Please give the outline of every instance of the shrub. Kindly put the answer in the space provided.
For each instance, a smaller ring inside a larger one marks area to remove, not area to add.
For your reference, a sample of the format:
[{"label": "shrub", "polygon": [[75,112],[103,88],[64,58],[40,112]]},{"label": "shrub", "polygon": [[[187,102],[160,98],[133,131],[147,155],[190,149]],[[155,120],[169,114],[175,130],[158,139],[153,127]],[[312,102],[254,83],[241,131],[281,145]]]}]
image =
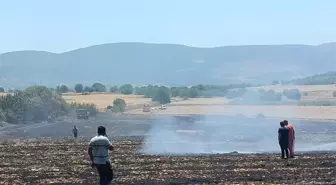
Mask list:
[{"label": "shrub", "polygon": [[265,101],[281,101],[282,97],[283,96],[279,93],[278,93],[273,90],[267,90],[269,91],[262,92],[260,95],[260,100]]},{"label": "shrub", "polygon": [[124,112],[126,107],[126,103],[125,100],[119,98],[113,101],[112,111],[115,112]]}]

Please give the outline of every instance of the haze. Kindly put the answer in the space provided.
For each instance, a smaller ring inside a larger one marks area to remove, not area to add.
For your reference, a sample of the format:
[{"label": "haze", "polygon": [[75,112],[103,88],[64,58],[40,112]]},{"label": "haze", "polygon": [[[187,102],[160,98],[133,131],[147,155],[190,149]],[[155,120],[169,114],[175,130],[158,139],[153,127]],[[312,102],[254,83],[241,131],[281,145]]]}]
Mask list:
[{"label": "haze", "polygon": [[248,1],[226,1],[216,0],[210,1],[190,0],[180,1],[176,0],[164,1],[147,0],[139,1],[68,1],[64,0],[54,1],[44,1],[40,0],[22,1],[14,0],[10,1],[2,1],[0,5],[0,25],[1,30],[0,37],[1,42],[0,53],[21,50],[40,50],[54,52],[62,52],[97,44],[120,42],[173,43],[201,47],[209,47],[229,45],[253,45],[276,44],[302,44],[317,45],[323,43],[336,41],[336,26],[333,21],[336,16],[336,1],[331,0],[317,1],[306,1],[302,0],[292,1],[286,0],[277,2],[264,0]]}]

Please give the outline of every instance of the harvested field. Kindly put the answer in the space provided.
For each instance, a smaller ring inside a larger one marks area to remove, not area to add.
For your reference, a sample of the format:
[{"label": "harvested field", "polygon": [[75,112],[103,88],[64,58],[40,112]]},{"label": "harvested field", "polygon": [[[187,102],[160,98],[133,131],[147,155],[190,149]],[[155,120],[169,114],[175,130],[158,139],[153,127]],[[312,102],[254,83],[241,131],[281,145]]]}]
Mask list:
[{"label": "harvested field", "polygon": [[[174,104],[168,106],[166,110],[163,111],[159,110],[155,112],[155,114],[164,115],[187,115],[191,114],[214,115],[221,115],[234,116],[238,114],[241,114],[247,117],[255,117],[262,112],[266,117],[284,119],[296,119],[319,120],[336,120],[336,106],[301,106],[279,105],[217,105],[204,105],[200,104],[192,105],[183,104],[179,105],[178,104],[174,105]],[[149,113],[144,113],[139,109],[129,112],[135,114],[147,114]]]},{"label": "harvested field", "polygon": [[[247,155],[214,155],[180,156],[165,156],[143,155],[136,152],[141,142],[132,140],[114,141],[115,150],[111,158],[112,164],[115,174],[114,184],[134,185],[145,184],[219,184],[305,184],[335,184],[336,168],[336,154],[301,154],[295,159],[285,160],[279,159],[278,155],[271,154]],[[5,185],[21,184],[32,185],[47,184],[64,185],[97,184],[98,180],[97,172],[91,168],[86,151],[87,144],[88,140],[36,139],[38,140],[19,140],[8,142],[1,141],[0,146],[1,150],[0,155],[0,184]]]},{"label": "harvested field", "polygon": [[[167,134],[165,128],[176,124],[171,117],[138,116],[123,116],[117,117],[99,116],[95,119],[84,121],[76,121],[47,124],[24,125],[0,130],[0,135],[4,138],[11,136],[11,140],[1,139],[0,144],[0,185],[37,185],[44,184],[67,185],[76,185],[83,184],[92,185],[98,183],[98,175],[95,169],[91,169],[86,150],[89,138],[95,135],[97,126],[102,125],[106,126],[108,135],[116,149],[111,154],[111,160],[115,175],[114,184],[122,185],[161,184],[191,184],[195,185],[234,184],[336,184],[336,154],[332,152],[321,152],[336,146],[336,125],[328,122],[316,124],[311,121],[291,121],[295,127],[297,132],[296,143],[298,151],[302,151],[295,159],[281,160],[279,154],[205,154],[201,151],[196,154],[187,154],[173,155],[168,148],[172,145],[180,145],[176,139]],[[211,143],[230,150],[249,147],[249,151],[257,147],[269,150],[278,149],[276,138],[277,121],[273,120],[246,119],[242,118],[208,117],[204,120],[200,115],[194,129],[199,129],[202,124],[204,131],[210,130],[212,134],[220,134]],[[166,147],[164,155],[151,155],[142,153],[144,146],[154,146],[155,142],[160,146]],[[71,139],[71,128],[75,123],[79,129],[79,139]],[[321,146],[314,152],[310,153],[306,150],[300,150],[312,146]],[[191,142],[182,144],[183,148],[191,147],[197,141],[191,138]],[[160,136],[163,140],[152,140],[144,139],[152,135]],[[157,133],[153,127],[159,127],[161,131]],[[251,128],[257,131],[250,132]],[[261,135],[260,130],[265,130]],[[191,137],[187,135],[183,138]]]},{"label": "harvested field", "polygon": [[106,109],[107,105],[112,105],[113,101],[118,98],[124,99],[126,102],[127,106],[142,105],[147,103],[151,103],[151,99],[149,98],[144,98],[143,96],[133,95],[129,95],[115,94],[107,93],[97,94],[93,93],[89,95],[73,94],[64,94],[62,95],[64,99],[68,102],[87,103],[94,103],[97,107],[99,109]]}]

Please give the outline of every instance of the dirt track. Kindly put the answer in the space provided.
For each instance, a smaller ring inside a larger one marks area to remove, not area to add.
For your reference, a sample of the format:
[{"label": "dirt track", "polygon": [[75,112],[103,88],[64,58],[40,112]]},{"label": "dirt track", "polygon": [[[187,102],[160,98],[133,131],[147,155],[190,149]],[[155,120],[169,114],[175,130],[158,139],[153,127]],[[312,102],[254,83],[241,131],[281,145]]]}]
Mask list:
[{"label": "dirt track", "polygon": [[[336,173],[336,155],[332,154],[320,154],[302,155],[292,160],[281,160],[278,155],[231,155],[187,156],[153,156],[136,154],[136,150],[139,146],[140,142],[136,141],[118,141],[114,142],[115,150],[111,159],[113,163],[113,167],[115,171],[115,177],[114,184],[126,184],[124,185],[134,184],[247,184],[329,184],[336,183],[335,179]],[[86,148],[87,140],[78,141],[68,140],[37,140],[33,141],[21,140],[9,143],[1,142],[0,163],[0,184],[12,185],[15,184],[27,184],[31,185],[46,184],[67,185],[92,184],[97,184],[97,174],[95,170],[91,169],[86,152]]]}]

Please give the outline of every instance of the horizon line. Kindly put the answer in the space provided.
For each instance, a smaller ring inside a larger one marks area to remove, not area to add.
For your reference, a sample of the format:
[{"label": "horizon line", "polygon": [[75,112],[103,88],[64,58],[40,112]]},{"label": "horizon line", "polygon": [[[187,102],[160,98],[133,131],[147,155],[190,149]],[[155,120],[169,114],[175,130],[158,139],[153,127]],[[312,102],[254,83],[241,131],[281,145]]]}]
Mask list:
[{"label": "horizon line", "polygon": [[87,46],[79,47],[75,49],[65,51],[61,52],[52,52],[44,50],[25,49],[21,50],[16,50],[4,52],[0,53],[0,55],[5,54],[16,52],[27,52],[31,51],[38,52],[44,52],[52,54],[61,54],[92,47],[115,44],[142,44],[161,45],[171,45],[187,47],[191,48],[208,49],[218,48],[227,47],[234,47],[253,46],[310,46],[314,47],[319,46],[326,44],[336,44],[336,41],[330,41],[332,42],[328,42],[317,44],[318,45],[300,44],[256,44],[236,45],[225,45],[219,46],[203,47],[193,46],[182,44],[168,43],[164,43],[144,42],[114,42],[98,44],[95,44]]}]

